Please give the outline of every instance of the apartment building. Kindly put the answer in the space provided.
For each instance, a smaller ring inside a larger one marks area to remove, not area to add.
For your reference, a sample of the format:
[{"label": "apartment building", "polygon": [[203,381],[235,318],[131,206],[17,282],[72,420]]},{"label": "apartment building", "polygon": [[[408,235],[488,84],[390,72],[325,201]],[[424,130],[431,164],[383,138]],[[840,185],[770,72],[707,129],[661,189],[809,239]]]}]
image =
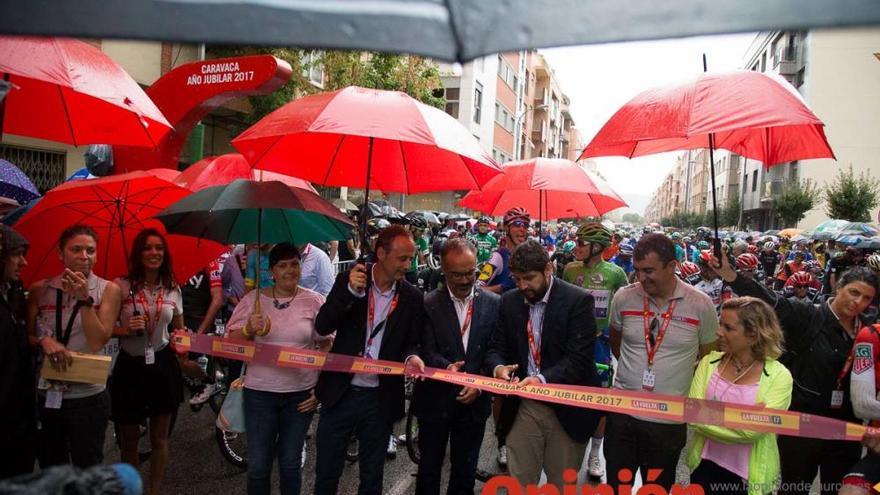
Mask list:
[{"label": "apartment building", "polygon": [[[877,91],[880,78],[880,28],[860,29],[762,32],[757,35],[744,58],[744,67],[751,70],[776,73],[790,82],[804,98],[808,105],[825,124],[825,133],[837,159],[808,160],[775,166],[768,170],[749,159],[742,172],[744,219],[752,229],[782,228],[772,209],[785,181],[812,179],[820,186],[833,181],[839,169],[852,165],[854,173],[868,172],[874,175],[880,168],[880,154],[877,149],[876,137],[880,132],[880,98]],[[824,205],[820,203],[798,224],[799,228],[811,228],[826,219]],[[871,219],[878,219],[878,209],[871,212]]]}]

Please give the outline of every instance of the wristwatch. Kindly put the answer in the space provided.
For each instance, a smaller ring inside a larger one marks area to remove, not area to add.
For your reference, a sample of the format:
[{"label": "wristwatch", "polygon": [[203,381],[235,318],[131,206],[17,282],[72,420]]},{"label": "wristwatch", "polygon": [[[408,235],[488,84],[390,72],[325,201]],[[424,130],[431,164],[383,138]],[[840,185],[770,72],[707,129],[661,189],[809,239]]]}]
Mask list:
[{"label": "wristwatch", "polygon": [[94,304],[94,298],[90,295],[87,299],[83,300],[77,300],[76,305],[77,308],[88,306],[93,306]]}]

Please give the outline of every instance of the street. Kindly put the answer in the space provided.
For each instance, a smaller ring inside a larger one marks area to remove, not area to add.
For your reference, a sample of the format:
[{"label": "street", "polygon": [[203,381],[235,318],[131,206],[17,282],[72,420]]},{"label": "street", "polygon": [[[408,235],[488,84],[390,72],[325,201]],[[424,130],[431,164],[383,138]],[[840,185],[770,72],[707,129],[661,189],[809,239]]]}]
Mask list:
[{"label": "street", "polygon": [[[184,404],[179,408],[179,416],[170,440],[170,458],[163,484],[163,493],[189,495],[196,493],[246,494],[246,473],[230,464],[222,457],[214,437],[214,426],[215,416],[207,405],[198,412],[192,412],[188,405]],[[400,445],[395,459],[386,461],[383,493],[387,495],[400,495],[414,492],[416,467],[407,456],[405,445]],[[494,427],[490,418],[486,428],[478,467],[488,472],[497,472]],[[312,493],[314,478],[315,447],[313,437],[308,440],[308,453],[303,475],[302,494]],[[358,478],[356,465],[346,463],[346,467],[339,485],[339,495],[357,494]],[[113,443],[112,424],[108,431],[105,453],[105,463],[119,462],[119,451]],[[687,470],[680,461],[678,472],[679,483],[687,481]],[[145,485],[149,483],[149,463],[140,468]],[[277,492],[279,484],[277,466],[273,470],[273,492]],[[578,477],[582,483],[586,478],[586,458]],[[444,491],[447,480],[449,464],[446,460],[442,485]],[[483,484],[478,481],[475,492],[480,493]],[[402,421],[397,427],[398,433],[403,433]],[[311,430],[313,434],[317,423],[317,416]]]}]

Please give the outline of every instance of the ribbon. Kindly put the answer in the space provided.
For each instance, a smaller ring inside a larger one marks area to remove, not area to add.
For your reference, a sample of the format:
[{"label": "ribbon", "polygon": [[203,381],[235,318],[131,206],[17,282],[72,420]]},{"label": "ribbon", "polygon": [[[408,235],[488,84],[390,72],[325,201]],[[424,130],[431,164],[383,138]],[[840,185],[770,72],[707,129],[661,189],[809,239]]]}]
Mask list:
[{"label": "ribbon", "polygon": [[558,384],[539,384],[523,387],[505,380],[429,367],[422,373],[415,370],[407,370],[402,362],[369,359],[300,348],[206,335],[179,333],[172,334],[172,343],[179,352],[188,351],[232,359],[281,367],[333,372],[402,375],[406,372],[414,375],[489,392],[564,405],[646,417],[682,423],[693,423],[816,439],[860,441],[867,430],[880,433],[880,429],[811,414],[715,401],[636,391]]}]

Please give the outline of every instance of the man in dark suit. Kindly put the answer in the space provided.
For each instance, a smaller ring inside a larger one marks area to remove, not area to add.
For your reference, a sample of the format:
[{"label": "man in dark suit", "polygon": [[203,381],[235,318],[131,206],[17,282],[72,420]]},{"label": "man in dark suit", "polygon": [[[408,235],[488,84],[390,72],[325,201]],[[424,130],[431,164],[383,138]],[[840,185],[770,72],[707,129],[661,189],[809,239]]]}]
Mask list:
[{"label": "man in dark suit", "polygon": [[[594,352],[596,329],[593,298],[585,290],[553,277],[554,268],[546,252],[537,241],[527,241],[516,248],[509,262],[517,288],[502,295],[497,327],[491,340],[486,362],[495,377],[517,382],[523,387],[542,383],[593,386],[599,386],[599,379],[595,369]],[[538,483],[542,469],[546,472],[548,485],[563,486],[563,472],[569,468],[578,470],[583,460],[586,444],[600,419],[596,411],[509,397],[518,404],[515,418],[507,439],[510,474],[524,485]]]},{"label": "man in dark suit", "polygon": [[[349,271],[339,275],[316,319],[315,326],[318,333],[324,335],[337,331],[331,353],[394,361],[405,361],[408,369],[424,371],[424,363],[417,354],[420,334],[424,318],[423,296],[419,290],[404,280],[416,249],[411,234],[400,225],[389,227],[380,232],[376,240],[376,262],[370,265],[358,264]],[[336,495],[346,447],[353,433],[359,441],[360,494],[382,494],[385,453],[394,422],[404,417],[404,389],[402,376],[322,372],[316,386],[316,395],[322,406],[317,433],[317,449],[315,495]]]},{"label": "man in dark suit", "polygon": [[[422,339],[421,355],[428,366],[473,374],[486,375],[485,356],[491,335],[495,328],[501,296],[475,286],[477,273],[476,248],[461,237],[446,241],[441,251],[441,263],[446,285],[431,292],[425,298],[426,317]],[[430,380],[417,383],[412,407],[419,421],[419,447],[421,455],[416,484],[416,495],[440,494],[441,474],[447,443],[451,443],[450,460],[452,464],[447,494],[474,494],[475,474],[486,422],[491,409],[490,397],[476,389]]]}]

